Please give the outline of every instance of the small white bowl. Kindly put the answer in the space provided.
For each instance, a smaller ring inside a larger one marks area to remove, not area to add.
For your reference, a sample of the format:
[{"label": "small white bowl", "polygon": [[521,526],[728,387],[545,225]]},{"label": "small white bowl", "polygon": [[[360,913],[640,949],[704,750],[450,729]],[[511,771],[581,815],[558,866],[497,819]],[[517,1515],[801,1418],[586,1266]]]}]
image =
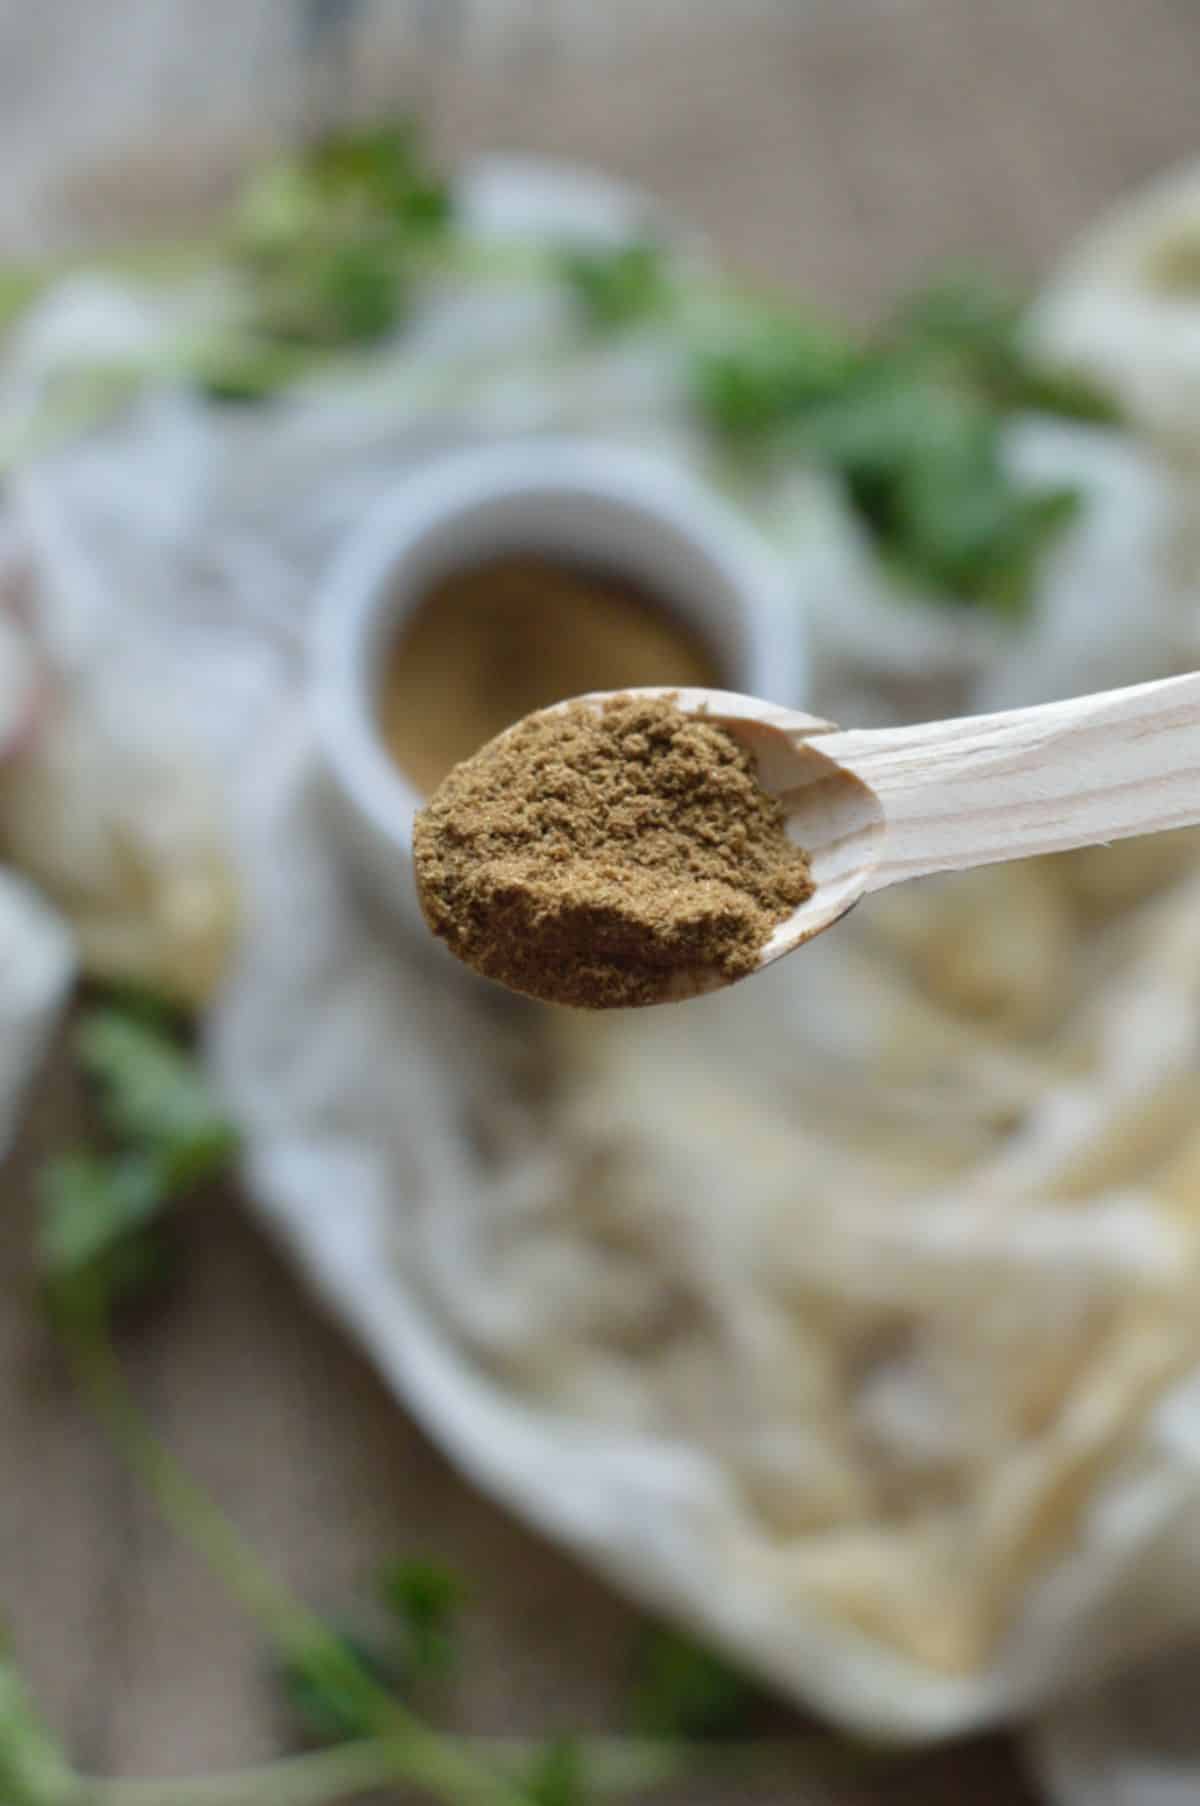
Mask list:
[{"label": "small white bowl", "polygon": [[753,528],[701,483],[685,475],[669,460],[611,443],[531,439],[455,451],[399,482],[396,494],[369,514],[336,561],[318,614],[313,675],[318,734],[340,824],[376,889],[410,921],[418,915],[411,857],[413,818],[424,800],[392,759],[378,729],[378,688],[389,646],[403,620],[445,574],[509,552],[534,552],[606,568],[660,596],[713,650],[725,687],[799,707],[805,700],[808,667],[801,614],[786,568]]}]

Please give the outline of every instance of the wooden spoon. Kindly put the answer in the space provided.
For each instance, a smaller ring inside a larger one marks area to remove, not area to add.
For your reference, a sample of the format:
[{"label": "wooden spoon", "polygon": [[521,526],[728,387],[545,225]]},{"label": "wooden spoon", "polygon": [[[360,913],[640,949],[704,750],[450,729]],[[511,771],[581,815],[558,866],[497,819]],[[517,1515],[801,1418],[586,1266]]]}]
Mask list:
[{"label": "wooden spoon", "polygon": [[[865,896],[896,883],[937,873],[1108,842],[1123,837],[1200,824],[1200,672],[1113,691],[1018,710],[889,729],[845,731],[826,721],[735,693],[696,688],[634,692],[668,698],[687,713],[706,715],[732,731],[755,753],[760,781],[786,808],[789,835],[809,853],[815,885],[813,895],[779,926],[761,951],[760,966],[767,966],[833,925]],[[716,975],[696,975],[695,991],[717,988]]]}]

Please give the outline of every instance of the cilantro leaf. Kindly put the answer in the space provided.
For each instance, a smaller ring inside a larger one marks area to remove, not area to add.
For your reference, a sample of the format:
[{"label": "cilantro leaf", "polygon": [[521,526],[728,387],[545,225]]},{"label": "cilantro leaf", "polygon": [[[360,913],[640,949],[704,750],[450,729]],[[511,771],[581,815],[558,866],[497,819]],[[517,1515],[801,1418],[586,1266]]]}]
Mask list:
[{"label": "cilantro leaf", "polygon": [[62,1155],[47,1162],[39,1176],[39,1264],[47,1283],[51,1308],[66,1319],[98,1309],[104,1311],[140,1291],[161,1272],[164,1256],[154,1229],[171,1196],[166,1174],[156,1158],[137,1152],[109,1156],[83,1152]]},{"label": "cilantro leaf", "polygon": [[380,1575],[379,1590],[384,1604],[404,1628],[407,1663],[416,1678],[436,1678],[446,1673],[454,1664],[457,1655],[456,1638],[458,1613],[466,1594],[460,1578],[444,1565],[420,1560],[402,1560],[389,1564]]},{"label": "cilantro leaf", "polygon": [[103,1007],[136,1021],[166,1037],[183,1038],[188,1033],[190,1014],[186,1006],[149,985],[136,980],[104,981],[97,994]]},{"label": "cilantro leaf", "polygon": [[83,1069],[95,1083],[102,1116],[111,1133],[124,1142],[136,1142],[155,1163],[159,1179],[169,1192],[182,1189],[214,1177],[225,1168],[235,1148],[236,1134],[218,1106],[195,1059],[176,1042],[145,1021],[113,1009],[101,1009],[84,1016],[76,1034],[76,1050]]},{"label": "cilantro leaf", "polygon": [[145,1287],[162,1269],[164,1252],[158,1226],[176,1194],[223,1171],[234,1149],[234,1133],[215,1105],[196,1062],[167,1030],[172,1018],[156,1019],[141,1000],[133,1009],[102,1008],[83,1016],[76,1035],[79,1063],[95,1083],[101,1116],[116,1145],[111,1152],[73,1152],[48,1160],[39,1177],[39,1261],[48,1284],[50,1304],[64,1319],[106,1310]]},{"label": "cilantro leaf", "polygon": [[632,1702],[635,1726],[642,1735],[667,1739],[724,1739],[743,1733],[758,1696],[751,1682],[722,1658],[688,1636],[664,1626],[654,1626],[646,1633],[640,1653]]},{"label": "cilantro leaf", "polygon": [[47,1162],[40,1175],[42,1205],[39,1246],[42,1268],[51,1276],[67,1277],[92,1266],[153,1221],[167,1200],[163,1171],[154,1159],[139,1153],[116,1156],[80,1152],[61,1155]]},{"label": "cilantro leaf", "polygon": [[859,347],[794,319],[748,314],[725,346],[709,353],[695,366],[693,389],[702,417],[735,447],[766,447],[809,461],[839,480],[849,504],[873,539],[876,556],[898,589],[1016,617],[1031,605],[1043,556],[1076,513],[1080,497],[1065,487],[1030,488],[1010,474],[1003,456],[1003,432],[1007,412],[1025,404],[1032,380],[1017,334],[1022,311],[1016,301],[983,285],[932,288],[902,307],[874,342]]},{"label": "cilantro leaf", "polygon": [[702,347],[692,360],[690,386],[699,417],[718,435],[743,446],[768,440],[806,411],[838,396],[860,368],[863,355],[850,339],[823,324],[771,310],[754,309],[738,320],[729,334]]},{"label": "cilantro leaf", "polygon": [[385,242],[349,242],[300,246],[284,260],[258,271],[255,289],[255,323],[258,333],[294,346],[333,347],[369,343],[385,335],[401,318],[409,292],[403,261]]},{"label": "cilantro leaf", "polygon": [[352,1741],[379,1733],[381,1712],[377,1686],[390,1690],[394,1677],[378,1652],[355,1636],[331,1631],[314,1634],[308,1645],[298,1649],[275,1665],[276,1681],[299,1730],[312,1742],[323,1745]]},{"label": "cilantro leaf", "polygon": [[974,388],[1003,390],[1019,357],[1018,334],[1024,308],[1023,300],[1009,289],[971,273],[945,278],[904,297],[884,324],[879,341],[895,353],[936,366],[940,363],[946,376],[958,374]]},{"label": "cilantro leaf", "polygon": [[882,363],[867,369],[854,388],[797,424],[791,442],[840,476],[853,507],[873,535],[879,557],[902,585],[958,604],[984,604],[1004,614],[1019,614],[1030,605],[1042,556],[1078,511],[1079,496],[1068,487],[1027,487],[1009,474],[1003,459],[1000,417],[971,395],[935,386]]},{"label": "cilantro leaf", "polygon": [[[388,246],[334,246],[302,250],[256,271],[248,332],[233,335],[229,351],[220,340],[207,349],[200,379],[219,399],[254,400],[274,394],[307,368],[302,358],[271,359],[272,341],[285,350],[305,347],[314,353],[374,343],[398,327],[406,316],[409,288],[403,268]],[[255,355],[256,339],[263,348]]]},{"label": "cilantro leaf", "polygon": [[449,189],[426,162],[415,122],[404,120],[385,124],[335,131],[318,138],[300,157],[299,166],[323,208],[390,220],[397,226],[420,233],[439,230],[448,223],[452,210]]},{"label": "cilantro leaf", "polygon": [[1066,487],[1019,488],[1000,466],[998,449],[991,449],[975,459],[915,461],[899,474],[897,506],[914,573],[947,592],[986,603],[1002,613],[1021,613],[1029,606],[1042,553],[1078,513],[1079,494]]},{"label": "cilantro leaf", "polygon": [[251,178],[235,212],[235,229],[240,247],[249,254],[280,254],[317,241],[340,240],[389,229],[394,237],[420,237],[443,230],[453,213],[449,189],[425,160],[415,125],[405,122],[326,133],[297,152],[276,157]]},{"label": "cilantro leaf", "polygon": [[1054,368],[1030,362],[1023,367],[1014,404],[1034,412],[1098,426],[1119,427],[1124,424],[1124,415],[1116,397],[1084,375],[1061,367]]},{"label": "cilantro leaf", "polygon": [[310,367],[310,356],[296,344],[254,332],[228,331],[203,338],[189,349],[185,368],[193,384],[211,401],[238,404],[260,403],[275,398]]},{"label": "cilantro leaf", "polygon": [[569,294],[585,324],[597,332],[613,332],[669,312],[674,292],[665,251],[652,241],[639,241],[614,249],[566,247],[559,258],[561,274]]},{"label": "cilantro leaf", "polygon": [[409,302],[412,253],[444,232],[453,214],[449,188],[426,163],[415,129],[402,123],[329,133],[296,153],[277,158],[251,180],[235,214],[234,247],[247,285],[250,316],[245,325],[250,334],[318,348],[365,344],[383,337],[403,320]]},{"label": "cilantro leaf", "polygon": [[893,355],[923,369],[928,379],[971,392],[1000,411],[1033,411],[1096,424],[1119,424],[1121,416],[1115,398],[1083,377],[1049,366],[1033,355],[1025,340],[1026,303],[1021,296],[975,273],[953,277],[923,288],[902,302],[885,325],[880,339]]},{"label": "cilantro leaf", "polygon": [[588,1793],[583,1755],[578,1742],[571,1738],[557,1738],[547,1742],[538,1753],[531,1768],[523,1779],[522,1793],[534,1806],[586,1806]]}]

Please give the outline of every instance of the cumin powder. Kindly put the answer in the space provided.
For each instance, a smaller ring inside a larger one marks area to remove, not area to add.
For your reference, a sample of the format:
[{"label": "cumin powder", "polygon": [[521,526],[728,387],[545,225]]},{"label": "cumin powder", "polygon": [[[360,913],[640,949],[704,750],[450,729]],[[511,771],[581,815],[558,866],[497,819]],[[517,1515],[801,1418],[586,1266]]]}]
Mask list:
[{"label": "cumin powder", "polygon": [[452,768],[517,720],[564,698],[590,691],[620,691],[633,687],[711,686],[722,681],[710,649],[664,602],[614,573],[567,565],[535,553],[501,555],[441,577],[404,625],[388,655],[379,698],[379,728],[393,758],[423,794],[429,795]]},{"label": "cumin powder", "polygon": [[612,698],[599,710],[580,702],[526,718],[453,770],[415,821],[414,854],[422,906],[431,929],[469,966],[515,990],[549,1001],[593,1009],[651,1004],[751,972],[775,926],[813,892],[806,855],[787,838],[781,806],[757,781],[753,757],[726,728],[684,713],[669,700],[624,695]]}]

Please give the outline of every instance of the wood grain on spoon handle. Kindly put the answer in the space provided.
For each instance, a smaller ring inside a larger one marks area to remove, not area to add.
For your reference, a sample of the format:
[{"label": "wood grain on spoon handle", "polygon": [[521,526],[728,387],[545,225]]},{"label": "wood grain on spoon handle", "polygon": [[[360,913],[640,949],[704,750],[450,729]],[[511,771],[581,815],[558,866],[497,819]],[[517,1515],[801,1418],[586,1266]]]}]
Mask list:
[{"label": "wood grain on spoon handle", "polygon": [[888,822],[885,847],[867,887],[872,890],[925,874],[1060,851],[1148,832],[1200,824],[1200,672],[1133,687],[1005,713],[893,729],[833,732],[812,743],[862,779],[883,801]]}]

